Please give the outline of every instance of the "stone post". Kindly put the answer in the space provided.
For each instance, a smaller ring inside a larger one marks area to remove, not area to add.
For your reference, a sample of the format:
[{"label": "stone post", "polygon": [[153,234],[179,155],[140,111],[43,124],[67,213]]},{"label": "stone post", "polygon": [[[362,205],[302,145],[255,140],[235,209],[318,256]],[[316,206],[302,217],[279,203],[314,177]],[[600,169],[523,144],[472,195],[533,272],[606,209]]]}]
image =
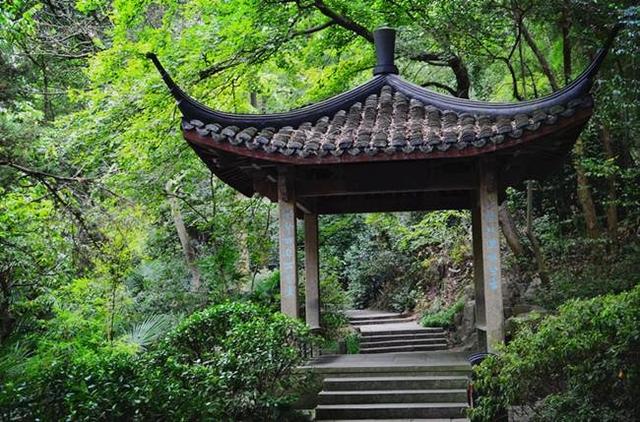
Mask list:
[{"label": "stone post", "polygon": [[504,342],[504,322],[502,288],[500,248],[500,232],[498,218],[498,178],[496,164],[491,160],[481,160],[479,167],[479,183],[476,196],[477,202],[472,210],[473,218],[474,277],[476,297],[476,316],[480,346],[485,347],[488,352],[495,352],[497,346]]},{"label": "stone post", "polygon": [[279,255],[280,277],[281,307],[281,312],[295,318],[299,315],[298,310],[297,277],[296,223],[295,210],[295,194],[293,188],[292,172],[280,168],[278,178],[279,231]]},{"label": "stone post", "polygon": [[319,273],[318,235],[318,218],[317,214],[304,214],[304,221],[305,247],[305,294],[306,300],[305,307],[306,321],[313,331],[320,328],[320,312]]}]

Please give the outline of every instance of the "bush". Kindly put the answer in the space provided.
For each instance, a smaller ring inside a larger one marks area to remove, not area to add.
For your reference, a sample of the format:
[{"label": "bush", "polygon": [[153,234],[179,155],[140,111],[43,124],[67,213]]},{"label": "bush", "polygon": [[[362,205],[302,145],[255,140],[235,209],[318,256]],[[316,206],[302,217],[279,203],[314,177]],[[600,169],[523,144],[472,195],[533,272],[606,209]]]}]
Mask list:
[{"label": "bush", "polygon": [[[569,256],[563,261],[557,264],[558,270],[551,275],[551,284],[540,289],[536,302],[548,309],[556,308],[567,300],[575,298],[586,299],[600,295],[625,291],[630,289],[638,283],[638,268],[640,268],[640,246],[637,242],[629,241],[622,246],[619,253],[605,258],[601,257],[595,259],[587,260],[574,256]],[[583,244],[582,249],[588,249]]]},{"label": "bush", "polygon": [[423,315],[420,322],[422,326],[427,327],[436,327],[451,328],[454,323],[454,319],[455,315],[463,310],[464,306],[464,301],[459,300],[450,307],[449,308],[441,309],[435,312],[430,313],[428,312]]},{"label": "bush", "polygon": [[558,315],[546,318],[535,331],[525,327],[503,351],[499,357],[489,358],[476,368],[476,388],[481,396],[471,414],[474,420],[491,421],[500,409],[513,405],[520,405],[534,410],[534,420],[573,421],[606,421],[635,420],[640,413],[640,361],[638,354],[640,350],[640,286],[636,286],[632,291],[614,295],[608,295],[586,300],[573,300],[560,307]]},{"label": "bush", "polygon": [[145,353],[133,354],[132,347],[113,346],[91,351],[73,351],[46,359],[35,357],[30,367],[0,385],[0,419],[87,420],[285,420],[289,405],[295,398],[295,389],[304,379],[293,370],[302,362],[301,344],[311,341],[307,328],[301,323],[250,303],[224,303],[194,314],[185,320],[153,349]]},{"label": "bush", "polygon": [[329,340],[338,339],[341,335],[341,331],[348,326],[348,320],[344,313],[348,303],[349,299],[346,293],[335,276],[330,275],[321,279],[320,284],[320,300],[321,310],[320,314],[321,322],[321,326],[323,330],[323,336]]},{"label": "bush", "polygon": [[273,271],[266,272],[257,275],[253,288],[249,295],[250,300],[262,306],[267,307],[275,311],[280,310],[280,273],[278,269]]},{"label": "bush", "polygon": [[345,336],[345,340],[347,352],[347,354],[358,354],[360,351],[360,337],[359,333],[355,332],[352,332]]},{"label": "bush", "polygon": [[0,420],[77,420],[110,419],[114,420],[132,418],[139,414],[140,390],[136,382],[137,375],[140,369],[130,352],[122,350],[109,350],[103,349],[97,352],[76,351],[74,355],[60,356],[56,359],[37,359],[24,368],[24,373],[14,379],[4,380],[0,387]]}]

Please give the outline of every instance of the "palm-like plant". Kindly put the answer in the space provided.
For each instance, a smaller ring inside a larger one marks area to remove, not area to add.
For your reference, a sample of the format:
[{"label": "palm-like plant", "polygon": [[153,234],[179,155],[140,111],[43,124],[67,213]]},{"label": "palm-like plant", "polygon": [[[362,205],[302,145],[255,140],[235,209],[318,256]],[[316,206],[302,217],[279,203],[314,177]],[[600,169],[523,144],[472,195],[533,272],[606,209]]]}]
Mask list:
[{"label": "palm-like plant", "polygon": [[144,350],[156,342],[175,326],[177,319],[173,316],[162,314],[158,314],[156,315],[151,315],[140,322],[133,325],[125,334],[123,338],[126,342],[137,345],[140,349]]}]

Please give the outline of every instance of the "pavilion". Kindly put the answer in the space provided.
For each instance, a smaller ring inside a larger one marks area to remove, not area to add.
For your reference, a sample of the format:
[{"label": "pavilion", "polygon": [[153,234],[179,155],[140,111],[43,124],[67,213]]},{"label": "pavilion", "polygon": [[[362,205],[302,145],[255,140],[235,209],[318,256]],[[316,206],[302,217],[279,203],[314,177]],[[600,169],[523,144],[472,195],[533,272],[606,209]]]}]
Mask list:
[{"label": "pavilion", "polygon": [[481,347],[491,352],[504,338],[498,207],[507,187],[520,185],[525,180],[540,179],[560,167],[593,112],[593,103],[590,91],[596,74],[606,55],[606,48],[599,51],[591,65],[574,81],[561,90],[544,98],[516,103],[494,103],[455,98],[433,92],[403,80],[394,62],[395,30],[383,27],[374,32],[377,61],[371,80],[351,90],[321,102],[288,112],[271,114],[231,114],[210,109],[191,98],[173,82],[154,54],[149,54],[175,99],[182,114],[183,137],[217,177],[246,196],[259,194],[279,204],[279,255],[281,275],[281,311],[291,316],[298,317],[296,246],[296,218],[304,219],[306,321],[313,328],[319,328],[318,214],[455,209],[470,209],[472,213],[476,319]]}]

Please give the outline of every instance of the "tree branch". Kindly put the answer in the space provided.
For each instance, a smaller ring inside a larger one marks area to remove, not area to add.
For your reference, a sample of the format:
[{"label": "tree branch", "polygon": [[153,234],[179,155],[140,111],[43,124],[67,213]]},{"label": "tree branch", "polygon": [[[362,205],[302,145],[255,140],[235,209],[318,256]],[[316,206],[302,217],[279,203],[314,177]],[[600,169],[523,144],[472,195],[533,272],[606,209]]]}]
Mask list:
[{"label": "tree branch", "polygon": [[528,30],[522,18],[520,18],[519,23],[520,30],[525,40],[536,57],[538,61],[543,72],[549,81],[553,91],[559,91],[559,86],[549,63],[546,59],[544,55],[537,45],[535,41]]},{"label": "tree branch", "polygon": [[431,82],[427,82],[420,85],[423,87],[434,87],[439,88],[445,90],[454,96],[457,96],[457,90],[445,84],[433,81]]},{"label": "tree branch", "polygon": [[54,179],[58,181],[65,182],[69,182],[84,183],[93,181],[94,179],[79,177],[73,177],[57,175],[33,169],[24,166],[8,161],[2,160],[4,161],[0,161],[0,166],[5,166],[13,168],[27,175],[32,176],[39,178],[49,178]]},{"label": "tree branch", "polygon": [[323,0],[315,0],[314,5],[318,11],[332,20],[338,25],[362,37],[369,42],[373,44],[373,34],[363,26],[337,13],[326,5]]},{"label": "tree branch", "polygon": [[310,35],[312,34],[320,31],[337,24],[337,22],[333,20],[329,20],[329,21],[319,25],[306,29],[292,32],[290,37],[305,36]]}]

